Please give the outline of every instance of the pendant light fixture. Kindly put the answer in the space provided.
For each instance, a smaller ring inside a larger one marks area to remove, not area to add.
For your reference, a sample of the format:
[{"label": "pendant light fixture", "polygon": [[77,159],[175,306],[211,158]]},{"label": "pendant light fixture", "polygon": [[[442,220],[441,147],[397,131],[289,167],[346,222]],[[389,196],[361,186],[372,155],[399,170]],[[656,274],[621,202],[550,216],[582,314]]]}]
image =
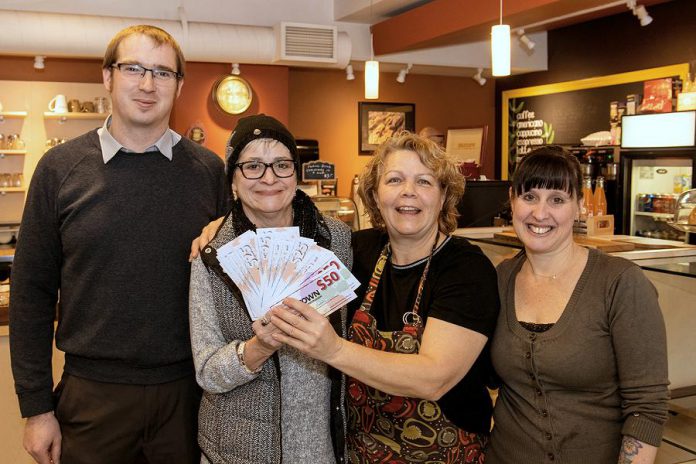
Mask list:
[{"label": "pendant light fixture", "polygon": [[[379,99],[379,61],[374,60],[373,41],[372,33],[370,33],[370,60],[365,62],[365,99]],[[372,21],[372,0],[370,0],[370,24]]]},{"label": "pendant light fixture", "polygon": [[510,39],[510,26],[502,23],[502,0],[500,0],[500,20],[499,25],[492,26],[491,33],[491,40],[492,72],[492,76],[507,76],[511,74],[510,67],[511,52]]}]

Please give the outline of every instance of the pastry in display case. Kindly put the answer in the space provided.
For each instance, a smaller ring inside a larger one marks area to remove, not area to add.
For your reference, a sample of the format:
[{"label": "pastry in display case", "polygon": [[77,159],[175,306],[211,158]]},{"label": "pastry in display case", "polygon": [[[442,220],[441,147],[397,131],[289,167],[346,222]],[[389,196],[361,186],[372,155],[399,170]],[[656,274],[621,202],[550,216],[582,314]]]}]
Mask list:
[{"label": "pastry in display case", "polygon": [[696,233],[696,189],[691,189],[682,193],[676,200],[676,206],[674,209],[674,219],[666,221],[670,226],[680,231],[685,232]]}]

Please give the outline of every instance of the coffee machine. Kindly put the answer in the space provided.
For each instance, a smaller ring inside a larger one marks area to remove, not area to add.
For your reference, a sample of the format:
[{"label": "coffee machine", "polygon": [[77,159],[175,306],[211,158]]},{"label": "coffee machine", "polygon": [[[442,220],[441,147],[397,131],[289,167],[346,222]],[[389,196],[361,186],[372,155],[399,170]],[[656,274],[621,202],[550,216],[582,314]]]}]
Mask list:
[{"label": "coffee machine", "polygon": [[592,181],[593,190],[596,186],[598,177],[603,176],[605,181],[604,186],[607,203],[607,213],[615,216],[615,221],[614,234],[621,234],[621,202],[618,171],[619,171],[619,146],[601,146],[597,147],[577,146],[573,146],[568,148],[571,153],[577,157],[581,164],[583,177],[590,177]]}]

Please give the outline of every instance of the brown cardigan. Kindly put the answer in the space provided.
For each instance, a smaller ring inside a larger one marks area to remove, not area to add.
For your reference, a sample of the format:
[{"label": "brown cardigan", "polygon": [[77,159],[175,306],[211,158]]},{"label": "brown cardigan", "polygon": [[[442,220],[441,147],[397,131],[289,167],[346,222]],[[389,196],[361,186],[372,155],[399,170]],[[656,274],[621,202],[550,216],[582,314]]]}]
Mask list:
[{"label": "brown cardigan", "polygon": [[596,250],[590,250],[587,264],[561,317],[548,331],[541,333],[528,332],[517,321],[514,307],[515,279],[525,259],[524,252],[498,266],[498,274],[501,309],[492,344],[492,357],[495,369],[503,382],[494,412],[494,426],[486,464],[512,463],[597,464],[617,462],[623,434],[658,447],[667,415],[668,388],[666,339],[665,328],[655,289],[638,266],[624,259],[608,256]]}]

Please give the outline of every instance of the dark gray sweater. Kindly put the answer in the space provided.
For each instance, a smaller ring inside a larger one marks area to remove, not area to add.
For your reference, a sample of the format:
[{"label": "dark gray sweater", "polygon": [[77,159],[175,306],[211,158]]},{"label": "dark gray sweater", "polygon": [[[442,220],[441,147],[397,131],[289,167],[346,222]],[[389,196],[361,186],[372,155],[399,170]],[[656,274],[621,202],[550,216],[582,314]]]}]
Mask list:
[{"label": "dark gray sweater", "polygon": [[491,349],[493,364],[503,382],[494,411],[494,427],[486,460],[487,464],[545,463],[580,464],[613,464],[617,462],[623,436],[630,436],[654,446],[659,446],[667,413],[668,392],[666,334],[655,288],[634,263],[590,249],[587,264],[559,320],[545,333],[531,333],[517,321],[515,307],[515,279],[526,258],[523,253],[498,265],[501,310]]},{"label": "dark gray sweater", "polygon": [[96,129],[46,153],[39,163],[32,179],[24,212],[11,278],[10,339],[13,372],[22,415],[26,417],[52,410],[51,346],[56,302],[60,291],[56,344],[66,355],[65,372],[96,381],[131,384],[154,384],[174,380],[193,373],[189,336],[187,300],[190,268],[187,259],[191,241],[210,220],[226,213],[229,199],[222,162],[216,155],[184,138],[174,146],[171,162],[159,152],[137,153],[120,152],[104,165],[97,134]]}]

